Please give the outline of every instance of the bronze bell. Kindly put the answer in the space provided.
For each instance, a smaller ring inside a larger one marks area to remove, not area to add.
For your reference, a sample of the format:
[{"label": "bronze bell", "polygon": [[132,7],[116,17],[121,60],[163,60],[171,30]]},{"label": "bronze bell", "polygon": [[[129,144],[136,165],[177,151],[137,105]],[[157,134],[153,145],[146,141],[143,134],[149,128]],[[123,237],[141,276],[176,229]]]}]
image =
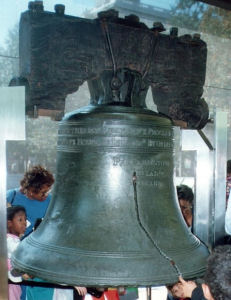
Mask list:
[{"label": "bronze bell", "polygon": [[170,119],[144,108],[109,105],[89,105],[66,116],[61,122],[59,127],[56,181],[52,200],[44,220],[37,230],[21,242],[14,255],[13,260],[14,267],[34,276],[53,282],[87,286],[153,286],[173,283],[177,281],[180,274],[188,280],[203,275],[208,254],[208,250],[189,230],[185,224],[180,211],[173,182],[173,127]]}]

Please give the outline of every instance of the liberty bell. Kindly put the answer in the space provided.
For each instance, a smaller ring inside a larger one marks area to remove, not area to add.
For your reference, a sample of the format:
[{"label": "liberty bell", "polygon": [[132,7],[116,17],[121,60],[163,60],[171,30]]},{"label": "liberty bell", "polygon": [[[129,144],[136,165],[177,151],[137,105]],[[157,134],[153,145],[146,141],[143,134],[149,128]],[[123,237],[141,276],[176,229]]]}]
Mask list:
[{"label": "liberty bell", "polygon": [[[166,97],[164,102],[159,106],[166,107],[177,98],[174,92],[170,101],[171,84],[169,90],[162,89],[158,77],[154,74],[153,62],[148,60],[143,73],[139,68],[144,66],[140,62],[146,54],[145,49],[137,47],[137,53],[130,57],[130,47],[118,49],[114,46],[119,36],[123,37],[125,33],[128,41],[134,46],[134,30],[137,39],[153,41],[146,51],[158,60],[157,46],[164,49],[179,42],[177,37],[170,38],[142,27],[139,22],[133,27],[135,20],[128,24],[128,18],[120,22],[115,17],[110,21],[79,21],[75,28],[80,36],[83,30],[79,27],[88,25],[88,33],[94,22],[94,36],[98,35],[106,44],[101,49],[109,61],[108,68],[98,64],[97,76],[89,75],[87,79],[91,97],[91,104],[66,115],[60,123],[58,133],[56,179],[52,199],[45,217],[38,229],[21,242],[12,259],[15,268],[50,282],[87,286],[156,286],[177,282],[180,274],[187,279],[192,279],[203,275],[208,254],[207,248],[188,229],[181,214],[173,181],[173,119],[166,114],[153,112],[145,107],[145,98],[150,85],[159,104],[164,92]],[[54,16],[52,20],[57,23],[47,22],[54,33],[60,34],[58,23],[64,16]],[[36,16],[31,24],[44,21],[51,18],[44,13],[42,21]],[[33,88],[32,76],[36,76],[36,71],[26,75]],[[82,66],[79,76],[85,77],[86,68]],[[183,54],[186,46],[180,40],[178,50],[182,47]],[[98,38],[90,41],[97,44],[94,51],[98,51]],[[35,34],[38,26],[31,28],[30,34]],[[46,83],[41,80],[41,89],[46,88]],[[74,45],[73,41],[66,39],[67,44]],[[24,22],[30,22],[31,13]],[[164,59],[161,63],[163,70],[165,65]],[[174,87],[175,93],[181,90]],[[67,18],[65,27],[71,19]],[[195,42],[192,51],[196,51]],[[33,89],[29,94],[33,98]],[[119,51],[123,51],[123,55],[119,55]]]}]

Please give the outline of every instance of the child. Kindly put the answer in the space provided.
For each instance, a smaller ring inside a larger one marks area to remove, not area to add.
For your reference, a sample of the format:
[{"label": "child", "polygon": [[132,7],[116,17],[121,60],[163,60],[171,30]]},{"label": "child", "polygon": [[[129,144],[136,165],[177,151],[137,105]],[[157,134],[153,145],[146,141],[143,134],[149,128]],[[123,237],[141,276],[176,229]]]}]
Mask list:
[{"label": "child", "polygon": [[[26,212],[24,207],[22,206],[14,206],[12,207],[8,207],[7,210],[7,239],[8,261],[8,277],[11,281],[16,282],[20,282],[23,280],[22,279],[21,275],[15,273],[15,272],[12,267],[11,262],[11,256],[19,244],[20,240],[20,238],[24,233],[26,229]],[[21,289],[20,285],[13,284],[9,284],[8,290],[9,296],[9,300],[20,300],[21,293]],[[23,276],[24,279],[27,279],[28,277],[25,273]]]}]

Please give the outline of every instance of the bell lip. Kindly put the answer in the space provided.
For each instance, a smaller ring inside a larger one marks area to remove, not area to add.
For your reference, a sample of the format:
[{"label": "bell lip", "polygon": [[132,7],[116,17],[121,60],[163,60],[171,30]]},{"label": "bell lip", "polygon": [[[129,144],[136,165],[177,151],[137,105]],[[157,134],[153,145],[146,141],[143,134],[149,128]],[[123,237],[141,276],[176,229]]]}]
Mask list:
[{"label": "bell lip", "polygon": [[118,278],[98,277],[83,276],[79,274],[72,276],[66,272],[65,267],[63,273],[45,271],[41,269],[37,268],[32,268],[31,266],[21,263],[13,257],[13,265],[16,270],[22,271],[35,277],[40,278],[47,282],[60,284],[64,284],[72,286],[77,285],[91,287],[117,287],[121,286],[128,287],[145,287],[152,286],[152,287],[164,285],[170,285],[178,282],[179,275],[180,275],[186,280],[194,280],[203,277],[206,269],[206,266],[202,267],[195,272],[182,272],[181,274],[177,274],[168,277],[164,274],[158,278],[153,279],[149,278],[144,278],[143,276],[139,278],[135,277],[135,278],[122,277]]},{"label": "bell lip", "polygon": [[[24,268],[27,273],[29,271],[32,276],[40,278],[47,282],[59,284],[62,284],[74,286],[75,285],[91,287],[117,287],[121,286],[128,287],[145,287],[152,286],[152,287],[164,285],[170,285],[176,283],[178,280],[178,275],[168,281],[164,280],[155,281],[151,280],[144,280],[143,278],[130,282],[125,281],[117,280],[118,281],[110,279],[110,283],[107,278],[103,279],[87,278],[78,277],[78,280],[65,275],[65,273],[62,273],[61,276],[57,276],[55,273],[51,274],[44,274],[44,272],[39,272],[38,269],[35,269],[34,272],[30,269]],[[185,280],[193,280],[204,277],[205,269],[202,269],[201,272],[197,272],[196,277],[195,275],[190,277],[183,273],[182,275]],[[65,280],[63,278],[66,276]]]},{"label": "bell lip", "polygon": [[[136,269],[136,265],[137,257],[128,256],[128,260],[126,257],[106,257],[106,263],[104,255],[100,257],[89,253],[85,254],[81,251],[75,255],[78,258],[69,261],[65,264],[68,254],[63,253],[64,249],[62,249],[58,252],[46,245],[43,247],[38,247],[40,243],[36,242],[30,242],[31,238],[27,237],[18,247],[12,257],[12,263],[14,268],[47,281],[61,284],[91,286],[99,286],[103,287],[108,286],[156,286],[170,284],[177,282],[179,275],[186,279],[194,279],[203,276],[206,268],[206,260],[209,253],[205,245],[200,244],[197,254],[200,254],[200,259],[194,263],[194,266],[187,269],[183,268],[184,262],[180,260],[176,263],[182,273],[177,272],[170,262],[164,263],[163,270],[159,271],[158,260],[151,257],[146,257],[143,261],[143,266],[147,272],[140,272],[138,273],[133,271],[127,272],[127,267],[131,265],[132,269]],[[59,265],[63,265],[61,271],[57,269],[57,258],[58,256]],[[115,263],[120,267],[116,269],[110,267]],[[166,258],[160,255],[160,258],[166,262]],[[189,253],[187,257],[183,261],[189,261]],[[45,263],[44,257],[50,258]],[[107,266],[109,261],[109,267],[105,268],[100,266]],[[39,257],[34,254],[41,253]],[[158,253],[152,253],[154,257]],[[143,260],[139,256],[138,261]],[[28,257],[28,253],[33,254]],[[88,267],[83,267],[84,263]],[[79,270],[77,267],[79,264]]]}]

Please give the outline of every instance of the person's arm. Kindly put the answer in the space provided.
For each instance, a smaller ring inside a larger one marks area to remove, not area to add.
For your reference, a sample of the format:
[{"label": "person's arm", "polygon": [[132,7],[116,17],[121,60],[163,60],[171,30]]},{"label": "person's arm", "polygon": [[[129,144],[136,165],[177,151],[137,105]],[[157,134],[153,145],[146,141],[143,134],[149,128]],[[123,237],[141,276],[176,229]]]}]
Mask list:
[{"label": "person's arm", "polygon": [[179,283],[178,285],[180,286],[181,294],[180,296],[184,298],[191,298],[192,296],[193,291],[197,288],[197,284],[193,281],[186,281],[181,277],[179,277]]},{"label": "person's arm", "polygon": [[206,300],[205,296],[204,298],[203,290],[201,286],[197,286],[197,284],[193,281],[186,281],[181,277],[179,277],[179,284],[181,287],[182,294],[183,298],[189,298],[192,300]]},{"label": "person's arm", "polygon": [[7,257],[8,271],[8,279],[9,279],[13,282],[18,283],[22,281],[22,279],[21,274],[18,274],[18,272],[14,272],[14,270],[11,264],[11,256],[12,254],[16,249],[19,244],[20,241],[19,238],[14,237],[7,234],[7,253],[8,259]]}]

